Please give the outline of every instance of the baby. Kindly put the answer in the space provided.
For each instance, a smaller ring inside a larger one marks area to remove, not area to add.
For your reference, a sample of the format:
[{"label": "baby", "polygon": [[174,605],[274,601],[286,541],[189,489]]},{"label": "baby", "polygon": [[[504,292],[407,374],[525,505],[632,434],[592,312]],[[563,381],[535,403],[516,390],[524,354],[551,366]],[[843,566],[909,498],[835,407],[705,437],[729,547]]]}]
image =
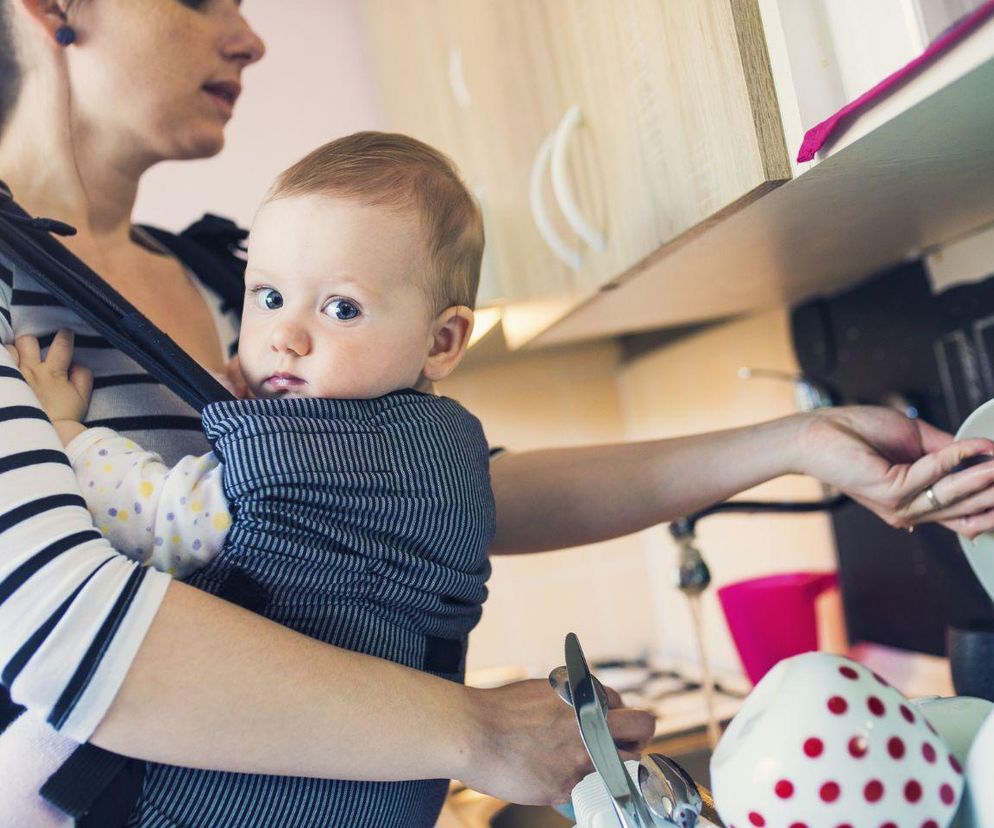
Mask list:
[{"label": "baby", "polygon": [[[470,334],[483,245],[481,214],[446,157],[414,139],[392,134],[360,133],[323,146],[280,175],[257,214],[250,236],[238,359],[251,399],[211,403],[203,412],[203,428],[214,450],[166,469],[157,456],[108,429],[81,426],[89,400],[89,374],[71,364],[71,336],[60,331],[42,363],[36,340],[18,340],[20,365],[64,443],[96,523],[119,550],[312,637],[462,681],[467,635],[480,617],[489,569],[487,550],[495,524],[487,445],[479,422],[456,402],[432,394],[433,383],[447,377],[462,359]],[[432,826],[446,792],[447,780],[377,783],[220,773],[149,763],[135,825],[152,819],[184,826]]]}]

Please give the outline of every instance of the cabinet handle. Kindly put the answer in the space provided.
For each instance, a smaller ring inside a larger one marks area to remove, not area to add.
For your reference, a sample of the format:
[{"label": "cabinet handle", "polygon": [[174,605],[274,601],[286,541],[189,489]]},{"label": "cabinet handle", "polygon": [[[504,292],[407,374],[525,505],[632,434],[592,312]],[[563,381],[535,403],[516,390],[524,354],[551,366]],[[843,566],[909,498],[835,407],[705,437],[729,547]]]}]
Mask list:
[{"label": "cabinet handle", "polygon": [[582,113],[579,105],[574,105],[567,111],[554,134],[552,153],[552,174],[553,190],[560,208],[572,230],[592,248],[598,252],[605,252],[606,244],[604,235],[590,224],[582,214],[573,195],[569,182],[567,166],[567,148],[570,137],[575,129],[582,121]]},{"label": "cabinet handle", "polygon": [[529,185],[529,198],[533,220],[540,234],[553,253],[573,270],[582,269],[583,260],[579,250],[572,248],[562,240],[549,219],[542,195],[543,183],[552,153],[553,143],[557,134],[553,130],[539,149],[531,169]]}]

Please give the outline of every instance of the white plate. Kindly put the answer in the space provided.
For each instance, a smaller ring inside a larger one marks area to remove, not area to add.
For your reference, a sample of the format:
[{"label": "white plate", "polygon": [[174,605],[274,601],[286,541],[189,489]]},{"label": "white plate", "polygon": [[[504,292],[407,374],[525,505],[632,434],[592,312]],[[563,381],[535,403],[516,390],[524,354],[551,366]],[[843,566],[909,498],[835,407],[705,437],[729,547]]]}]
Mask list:
[{"label": "white plate", "polygon": [[[994,601],[994,532],[988,532],[979,536],[972,542],[960,534],[959,538],[961,546],[978,579]],[[957,439],[979,437],[994,439],[994,400],[990,400],[976,409],[965,421],[956,435]]]}]

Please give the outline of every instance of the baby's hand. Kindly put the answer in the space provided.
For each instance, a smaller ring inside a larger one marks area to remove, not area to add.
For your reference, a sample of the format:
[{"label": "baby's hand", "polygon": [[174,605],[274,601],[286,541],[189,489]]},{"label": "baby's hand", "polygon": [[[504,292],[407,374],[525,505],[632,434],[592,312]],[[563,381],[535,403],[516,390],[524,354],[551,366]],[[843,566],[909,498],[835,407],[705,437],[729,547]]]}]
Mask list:
[{"label": "baby's hand", "polygon": [[56,334],[44,360],[41,359],[39,342],[34,336],[20,336],[15,341],[16,349],[8,348],[17,359],[19,370],[34,392],[49,418],[54,423],[61,421],[81,422],[88,409],[93,381],[91,371],[86,367],[72,363],[73,349],[73,331],[63,329]]}]

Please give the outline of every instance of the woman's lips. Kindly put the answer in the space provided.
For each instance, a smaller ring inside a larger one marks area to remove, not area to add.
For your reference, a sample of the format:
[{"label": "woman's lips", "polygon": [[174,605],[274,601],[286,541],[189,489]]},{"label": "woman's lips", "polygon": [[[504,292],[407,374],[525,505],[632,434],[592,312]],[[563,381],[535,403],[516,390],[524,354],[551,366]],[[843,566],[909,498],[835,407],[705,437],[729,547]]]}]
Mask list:
[{"label": "woman's lips", "polygon": [[233,113],[234,105],[238,98],[241,92],[241,88],[238,83],[229,81],[223,81],[205,84],[202,88],[226,114],[230,115]]},{"label": "woman's lips", "polygon": [[295,391],[300,389],[307,385],[306,381],[294,375],[288,374],[278,374],[268,377],[263,383],[263,387],[271,391]]}]

